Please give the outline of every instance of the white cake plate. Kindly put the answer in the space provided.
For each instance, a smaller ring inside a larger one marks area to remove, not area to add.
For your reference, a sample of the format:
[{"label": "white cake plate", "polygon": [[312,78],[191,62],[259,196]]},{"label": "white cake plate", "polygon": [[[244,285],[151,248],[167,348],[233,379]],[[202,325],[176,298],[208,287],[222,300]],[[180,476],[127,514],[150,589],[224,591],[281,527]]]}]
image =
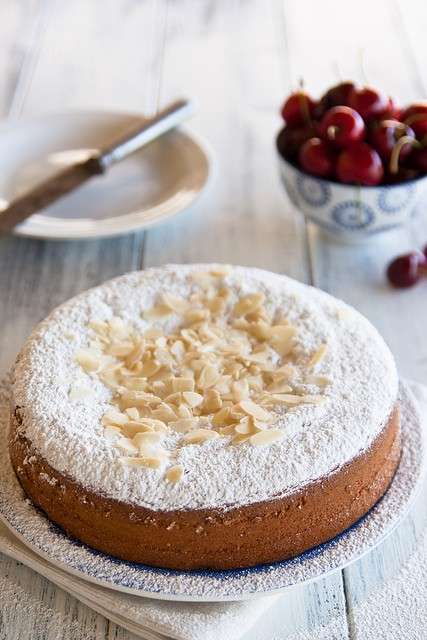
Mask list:
[{"label": "white cake plate", "polygon": [[[400,393],[403,445],[401,461],[390,488],[382,499],[367,515],[345,532],[333,540],[290,560],[243,570],[185,572],[162,569],[122,561],[96,551],[69,537],[51,522],[26,498],[10,464],[7,449],[7,437],[2,437],[0,445],[0,518],[21,541],[35,552],[65,571],[101,586],[149,598],[192,602],[211,602],[243,600],[281,592],[296,585],[312,581],[344,567],[360,558],[384,540],[404,517],[421,484],[425,465],[426,453],[425,436],[415,400],[408,387],[401,383]],[[6,434],[8,421],[9,401],[7,387],[3,384],[3,393],[0,386],[0,427]]]}]

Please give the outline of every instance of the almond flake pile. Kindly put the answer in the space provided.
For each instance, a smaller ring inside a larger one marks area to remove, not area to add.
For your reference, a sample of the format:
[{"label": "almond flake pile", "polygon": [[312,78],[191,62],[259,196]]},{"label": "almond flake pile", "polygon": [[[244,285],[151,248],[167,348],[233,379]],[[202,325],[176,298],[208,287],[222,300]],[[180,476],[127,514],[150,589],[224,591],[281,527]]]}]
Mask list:
[{"label": "almond flake pile", "polygon": [[[87,373],[96,375],[112,392],[111,408],[102,417],[105,437],[120,451],[123,464],[134,467],[167,468],[165,480],[172,483],[179,482],[185,472],[163,445],[164,438],[171,430],[182,434],[180,446],[200,445],[215,438],[227,437],[233,445],[248,442],[254,446],[268,445],[282,438],[284,431],[273,427],[277,417],[270,411],[276,406],[289,409],[302,404],[317,404],[323,401],[322,391],[330,381],[316,374],[317,367],[328,351],[324,343],[311,355],[302,384],[316,385],[319,391],[317,395],[299,394],[294,387],[296,371],[293,363],[297,329],[284,319],[276,320],[264,308],[264,293],[246,294],[233,303],[231,292],[224,284],[227,269],[219,268],[212,272],[190,274],[197,292],[185,299],[164,293],[156,305],[142,314],[151,324],[173,315],[180,318],[179,328],[166,335],[161,328],[153,326],[140,335],[116,316],[108,321],[94,320],[88,324],[95,334],[88,348],[77,350],[76,360]],[[73,387],[70,392],[74,399],[87,396],[87,388]]]}]

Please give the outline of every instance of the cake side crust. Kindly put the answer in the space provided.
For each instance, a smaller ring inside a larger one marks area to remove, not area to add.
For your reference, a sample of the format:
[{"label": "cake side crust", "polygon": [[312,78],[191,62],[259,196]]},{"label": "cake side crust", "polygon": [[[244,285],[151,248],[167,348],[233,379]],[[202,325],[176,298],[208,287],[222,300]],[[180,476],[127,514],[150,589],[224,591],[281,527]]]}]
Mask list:
[{"label": "cake side crust", "polygon": [[397,468],[400,457],[400,423],[399,408],[396,404],[391,416],[371,447],[330,475],[284,497],[229,509],[211,509],[164,511],[156,511],[109,498],[84,487],[52,468],[36,451],[29,440],[21,433],[19,411],[12,412],[9,439],[10,458],[15,472],[25,492],[52,520],[72,536],[96,549],[125,560],[174,569],[225,569],[251,566],[290,558],[334,537],[349,527],[367,512],[385,493]]}]

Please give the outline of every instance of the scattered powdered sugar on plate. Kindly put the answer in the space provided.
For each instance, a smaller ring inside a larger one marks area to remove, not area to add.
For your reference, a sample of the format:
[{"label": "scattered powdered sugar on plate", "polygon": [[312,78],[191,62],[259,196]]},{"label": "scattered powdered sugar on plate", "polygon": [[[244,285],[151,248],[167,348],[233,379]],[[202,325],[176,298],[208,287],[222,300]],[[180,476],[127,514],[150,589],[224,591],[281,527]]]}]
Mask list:
[{"label": "scattered powdered sugar on plate", "polygon": [[[12,469],[9,459],[6,438],[0,440],[0,516],[4,522],[21,540],[35,551],[63,569],[100,585],[142,596],[168,600],[207,601],[241,600],[284,590],[290,586],[317,579],[358,559],[384,539],[404,516],[421,483],[425,464],[425,436],[414,398],[405,385],[401,385],[400,394],[402,417],[402,459],[391,486],[383,498],[364,518],[334,540],[291,560],[249,569],[218,572],[207,571],[183,572],[159,569],[120,561],[93,550],[68,537],[26,499]],[[7,382],[0,383],[0,426],[6,434],[9,414],[9,391]]]},{"label": "scattered powdered sugar on plate", "polygon": [[[284,438],[268,446],[254,447],[247,443],[232,447],[228,438],[216,438],[199,445],[176,448],[176,462],[186,471],[178,483],[166,482],[159,469],[127,467],[120,463],[120,454],[104,436],[101,418],[108,408],[111,393],[95,375],[84,372],[75,359],[76,349],[87,347],[91,337],[88,321],[119,317],[142,333],[149,325],[142,312],[155,305],[161,292],[186,298],[197,286],[189,274],[208,270],[215,265],[172,265],[128,274],[78,296],[57,309],[36,329],[22,350],[15,367],[14,401],[20,408],[25,433],[44,459],[57,470],[70,476],[82,485],[121,501],[159,510],[206,508],[229,508],[282,496],[335,471],[369,447],[388,419],[397,396],[397,374],[392,356],[384,342],[372,325],[356,311],[327,294],[283,276],[256,269],[234,267],[224,281],[234,296],[261,291],[265,296],[265,306],[272,312],[283,313],[298,330],[297,352],[301,362],[308,362],[320,345],[327,342],[328,350],[317,371],[331,381],[324,393],[326,401],[319,405],[300,405],[280,414],[275,427],[284,431]],[[173,319],[157,321],[166,331],[172,328]]]}]

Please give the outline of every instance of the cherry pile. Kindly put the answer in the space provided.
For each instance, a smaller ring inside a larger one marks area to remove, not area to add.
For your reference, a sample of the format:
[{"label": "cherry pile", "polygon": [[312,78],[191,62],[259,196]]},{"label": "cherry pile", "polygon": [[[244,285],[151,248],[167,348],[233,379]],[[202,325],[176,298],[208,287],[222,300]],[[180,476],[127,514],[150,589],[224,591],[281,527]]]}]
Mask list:
[{"label": "cherry pile", "polygon": [[393,184],[413,179],[427,172],[427,101],[413,104],[403,109],[398,107],[392,99],[371,87],[360,87],[351,82],[343,82],[331,88],[317,102],[302,89],[291,94],[284,103],[281,112],[285,125],[280,132],[277,139],[278,150],[283,157],[309,174],[348,184],[366,185]]},{"label": "cherry pile", "polygon": [[399,288],[407,288],[416,284],[423,276],[427,276],[427,245],[423,251],[415,251],[399,256],[390,262],[387,269],[387,277],[392,286]]}]

